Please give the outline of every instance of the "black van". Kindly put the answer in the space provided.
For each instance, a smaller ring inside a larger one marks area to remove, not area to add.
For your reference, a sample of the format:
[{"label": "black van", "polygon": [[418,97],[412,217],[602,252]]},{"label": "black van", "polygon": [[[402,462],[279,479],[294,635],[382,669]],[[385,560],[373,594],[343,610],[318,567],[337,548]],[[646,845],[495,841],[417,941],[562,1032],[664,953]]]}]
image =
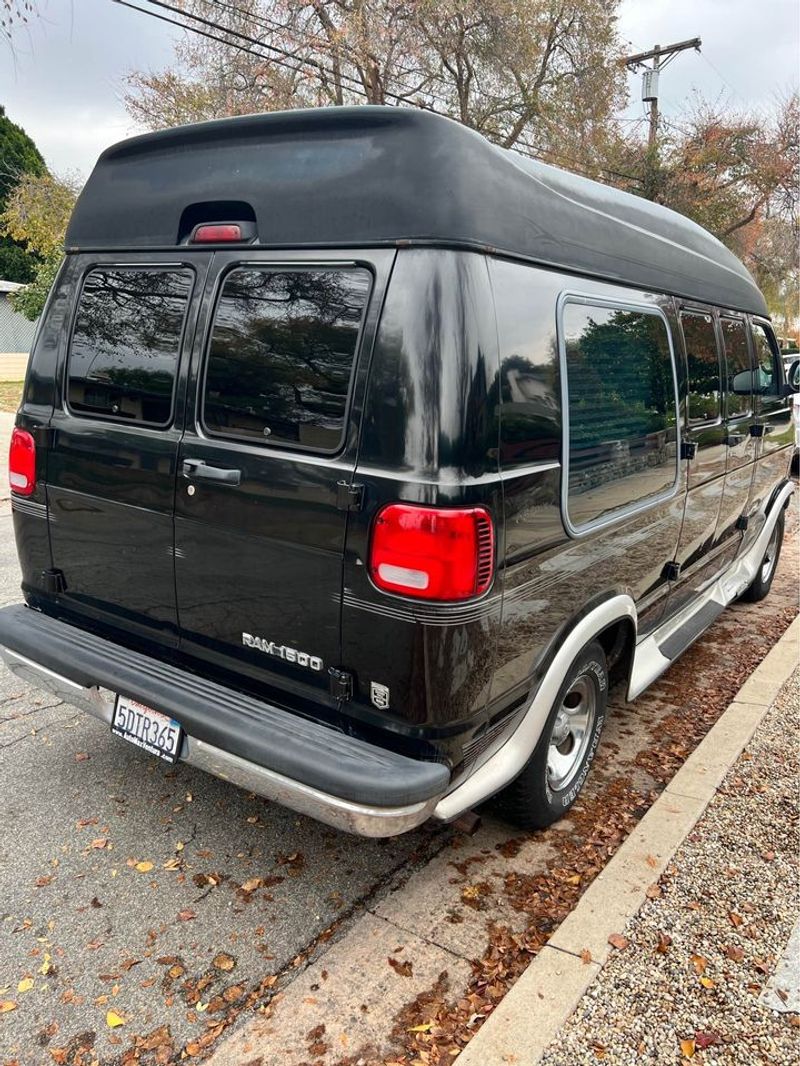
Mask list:
[{"label": "black van", "polygon": [[180,759],[333,825],[371,836],[398,834],[430,818],[449,820],[496,794],[504,814],[525,827],[545,826],[569,808],[589,771],[603,724],[609,684],[620,679],[634,699],[737,597],[762,598],[770,587],[781,545],[793,435],[789,392],[765,301],[743,265],[705,230],[661,207],[497,148],[457,123],[413,109],[362,107],[269,114],[188,126],[127,140],[102,154],[78,202],[67,235],[67,255],[38,332],[11,447],[10,479],[25,603],[0,611],[0,644],[9,669],[96,715],[119,737],[170,763]]}]

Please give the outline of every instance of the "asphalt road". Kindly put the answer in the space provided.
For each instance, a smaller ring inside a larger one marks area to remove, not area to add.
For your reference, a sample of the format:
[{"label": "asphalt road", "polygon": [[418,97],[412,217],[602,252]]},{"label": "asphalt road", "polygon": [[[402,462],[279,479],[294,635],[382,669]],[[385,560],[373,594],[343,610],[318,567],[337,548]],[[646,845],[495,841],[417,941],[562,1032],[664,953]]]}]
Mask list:
[{"label": "asphalt road", "polygon": [[[343,835],[184,766],[170,768],[111,735],[102,724],[28,687],[0,669],[0,1065],[35,1066],[178,1062],[152,1049],[184,1047],[208,1031],[209,1021],[242,1004],[274,974],[284,986],[299,971],[321,935],[315,958],[327,951],[329,929],[346,930],[350,917],[381,906],[380,900],[449,843],[459,845],[454,830],[427,828],[390,841],[371,841]],[[684,738],[700,711],[716,700],[722,711],[746,674],[733,675],[736,661],[754,666],[785,625],[796,603],[797,524],[794,516],[776,584],[767,602],[730,609],[676,668],[634,704],[613,711],[588,791],[613,790],[618,779],[645,798],[660,779],[665,735],[673,759],[685,757]],[[0,502],[0,606],[21,599],[9,504]],[[500,884],[517,851],[503,847],[514,831],[490,821],[471,844],[492,852]],[[489,910],[468,911],[480,924],[447,926],[463,937],[465,959],[481,955]],[[445,852],[432,866],[442,901],[453,891],[453,866]],[[414,921],[428,930],[436,899],[430,897]],[[413,905],[407,888],[393,893],[394,906]],[[575,832],[597,833],[589,825]]]},{"label": "asphalt road", "polygon": [[[147,1033],[167,1021],[177,1045],[206,1030],[205,1014],[194,1007],[195,983],[211,977],[200,989],[200,1006],[225,990],[249,989],[270,974],[281,972],[328,927],[418,859],[443,835],[427,829],[389,841],[364,840],[334,831],[187,767],[168,768],[111,735],[101,723],[25,685],[0,667],[0,910],[0,999],[18,1003],[16,1009],[0,1016],[0,1062],[18,1061],[21,1066],[53,1062],[47,1046],[65,1047],[75,1038],[93,1032],[94,1054],[106,1063],[120,1055],[121,1033]],[[0,606],[21,599],[9,505],[0,504]],[[106,1023],[109,1009],[125,1019],[118,1032]],[[33,987],[20,993],[18,983],[33,979]]]}]

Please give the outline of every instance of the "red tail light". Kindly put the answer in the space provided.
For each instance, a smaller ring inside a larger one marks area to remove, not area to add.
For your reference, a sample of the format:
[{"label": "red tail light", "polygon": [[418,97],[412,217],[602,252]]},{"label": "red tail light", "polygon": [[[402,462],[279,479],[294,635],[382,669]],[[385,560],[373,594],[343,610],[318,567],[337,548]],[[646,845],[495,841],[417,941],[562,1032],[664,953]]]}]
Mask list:
[{"label": "red tail light", "polygon": [[369,564],[370,577],[378,587],[387,591],[430,600],[461,600],[480,595],[490,586],[494,571],[494,527],[488,511],[481,507],[453,509],[428,507],[406,504],[389,504],[376,515],[373,528]]},{"label": "red tail light", "polygon": [[15,427],[12,432],[9,455],[9,476],[10,488],[15,494],[27,496],[32,494],[35,488],[36,478],[36,451],[34,437],[25,430]]},{"label": "red tail light", "polygon": [[243,239],[241,227],[237,224],[205,224],[197,227],[191,238],[192,243],[212,243],[239,242]]}]

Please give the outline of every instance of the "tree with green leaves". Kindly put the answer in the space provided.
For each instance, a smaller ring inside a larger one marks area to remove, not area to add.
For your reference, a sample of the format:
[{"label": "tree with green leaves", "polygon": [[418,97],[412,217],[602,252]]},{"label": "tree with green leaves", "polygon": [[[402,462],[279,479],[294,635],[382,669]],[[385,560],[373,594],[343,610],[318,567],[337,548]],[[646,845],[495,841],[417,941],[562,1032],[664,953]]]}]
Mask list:
[{"label": "tree with green leaves", "polygon": [[72,177],[61,178],[46,173],[39,175],[25,174],[8,195],[4,210],[0,215],[0,234],[5,234],[6,238],[25,245],[35,258],[33,274],[23,289],[13,295],[12,303],[17,310],[33,321],[39,316],[63,257],[65,232],[79,189],[79,183]]},{"label": "tree with green leaves", "polygon": [[[47,169],[43,158],[34,143],[22,128],[8,118],[2,105],[0,105],[0,214],[5,210],[9,195],[24,175],[40,176],[46,174]],[[19,241],[8,236],[0,237],[0,280],[27,283],[35,277],[37,261],[24,241]]]}]

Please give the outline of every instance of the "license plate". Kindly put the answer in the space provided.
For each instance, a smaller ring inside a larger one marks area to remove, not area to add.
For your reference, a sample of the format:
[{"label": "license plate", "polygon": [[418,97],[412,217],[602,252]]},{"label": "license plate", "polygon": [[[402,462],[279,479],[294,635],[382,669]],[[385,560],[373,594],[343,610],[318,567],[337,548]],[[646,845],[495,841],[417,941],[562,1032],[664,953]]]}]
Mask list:
[{"label": "license plate", "polygon": [[124,696],[117,695],[111,727],[112,733],[124,739],[170,763],[174,763],[178,760],[182,739],[182,728],[176,720],[137,701]]}]

